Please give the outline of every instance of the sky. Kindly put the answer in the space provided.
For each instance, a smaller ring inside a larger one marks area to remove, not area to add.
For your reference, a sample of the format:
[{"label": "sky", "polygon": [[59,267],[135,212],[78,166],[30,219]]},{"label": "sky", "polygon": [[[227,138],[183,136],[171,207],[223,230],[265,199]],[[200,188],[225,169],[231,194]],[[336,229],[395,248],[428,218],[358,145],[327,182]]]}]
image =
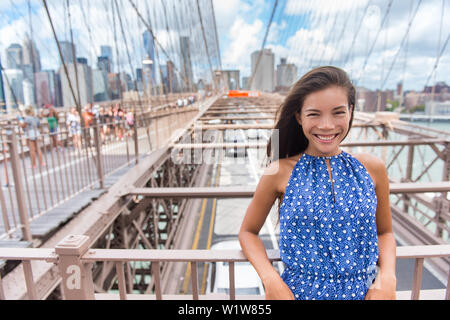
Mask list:
[{"label": "sky", "polygon": [[[425,84],[431,85],[435,81],[444,81],[450,84],[450,43],[442,50],[450,31],[450,0],[279,0],[274,11],[275,0],[213,0],[222,69],[240,69],[241,77],[250,76],[251,70],[250,56],[253,51],[261,49],[272,12],[274,13],[265,45],[273,51],[275,56],[275,68],[282,57],[297,66],[299,77],[315,66],[333,64],[346,70],[357,85],[373,89],[394,89],[398,82],[403,81],[405,90],[422,90]],[[0,56],[5,62],[5,49],[13,42],[22,43],[25,32],[31,33],[39,49],[44,69],[57,69],[59,62],[57,50],[41,0],[0,0]],[[70,0],[72,23],[78,55],[86,57],[90,64],[95,61],[101,44],[113,45],[112,20],[105,15],[105,0]],[[145,29],[127,0],[120,0],[128,45],[134,53],[131,57],[133,65],[140,65],[142,41],[140,36]],[[166,25],[161,19],[162,11],[151,12],[156,37],[175,62],[179,57],[170,40],[190,33],[185,24],[175,24],[174,19]],[[193,63],[198,77],[207,77],[210,63],[214,69],[218,66],[218,59],[206,60],[201,32],[193,38]],[[59,38],[68,37],[68,23],[64,16],[64,1],[48,0]],[[190,14],[192,27],[197,25],[195,0],[183,0],[185,4],[178,19],[184,21]],[[212,21],[205,18],[204,22],[211,56],[215,55],[212,37]],[[123,43],[120,49],[120,64],[125,70],[129,64]],[[144,11],[145,0],[133,0]],[[169,18],[174,14],[169,5],[177,2],[167,1]],[[204,9],[209,0],[199,0],[200,6]],[[30,6],[32,29],[29,22],[28,2]],[[439,56],[439,61],[435,73],[433,68]],[[149,3],[155,3],[161,0],[153,0]]]},{"label": "sky", "polygon": [[[386,15],[390,0],[347,0],[343,1],[327,0],[287,0],[278,2],[265,47],[272,49],[275,55],[275,65],[279,63],[281,57],[287,58],[287,62],[297,64],[300,77],[312,67],[331,63],[346,70],[357,84],[373,89],[382,88],[394,89],[398,81],[403,81],[405,89],[422,90],[432,70],[437,58],[438,45],[443,46],[450,30],[450,0],[393,0]],[[222,65],[224,69],[233,68],[241,70],[241,75],[246,76],[250,75],[250,54],[261,47],[275,1],[214,0],[218,30],[220,38]],[[433,80],[450,82],[450,49],[448,45],[440,58],[436,73],[429,79],[429,86]],[[439,36],[441,16],[443,17],[440,41]],[[410,20],[411,24],[407,37],[405,37]],[[442,5],[444,1],[444,10],[442,15]],[[386,19],[382,25],[384,15]]]}]

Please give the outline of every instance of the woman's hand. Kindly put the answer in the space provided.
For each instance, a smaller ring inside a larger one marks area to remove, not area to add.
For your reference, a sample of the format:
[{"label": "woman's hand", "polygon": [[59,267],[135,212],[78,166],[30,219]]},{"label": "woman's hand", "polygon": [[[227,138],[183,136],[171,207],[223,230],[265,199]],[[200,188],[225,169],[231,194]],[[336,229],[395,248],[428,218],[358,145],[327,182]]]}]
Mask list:
[{"label": "woman's hand", "polygon": [[365,297],[365,300],[396,300],[396,277],[393,275],[387,275],[379,274],[369,289]]},{"label": "woman's hand", "polygon": [[265,300],[293,300],[295,299],[293,294],[289,288],[279,275],[275,275],[268,279],[263,282],[265,290]]}]

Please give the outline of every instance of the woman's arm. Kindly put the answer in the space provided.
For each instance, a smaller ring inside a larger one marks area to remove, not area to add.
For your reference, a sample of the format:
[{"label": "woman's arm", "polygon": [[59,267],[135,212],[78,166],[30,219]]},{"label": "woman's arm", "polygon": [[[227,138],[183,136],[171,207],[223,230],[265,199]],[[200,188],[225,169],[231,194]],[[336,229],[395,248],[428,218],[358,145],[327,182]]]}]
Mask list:
[{"label": "woman's arm", "polygon": [[271,164],[260,180],[255,191],[253,198],[246,212],[239,234],[239,238],[242,249],[245,255],[254,267],[261,279],[265,287],[266,299],[293,299],[293,294],[281,278],[268,258],[265,247],[258,235],[278,194],[277,187],[277,179],[278,175],[273,171],[276,170],[279,174],[278,161]]},{"label": "woman's arm", "polygon": [[376,157],[371,163],[375,180],[375,189],[377,196],[377,204],[376,219],[378,239],[379,259],[378,264],[379,268],[379,272],[375,281],[366,295],[366,299],[396,299],[396,278],[395,274],[396,258],[396,244],[392,228],[392,221],[389,198],[389,182],[387,172],[384,163]]}]

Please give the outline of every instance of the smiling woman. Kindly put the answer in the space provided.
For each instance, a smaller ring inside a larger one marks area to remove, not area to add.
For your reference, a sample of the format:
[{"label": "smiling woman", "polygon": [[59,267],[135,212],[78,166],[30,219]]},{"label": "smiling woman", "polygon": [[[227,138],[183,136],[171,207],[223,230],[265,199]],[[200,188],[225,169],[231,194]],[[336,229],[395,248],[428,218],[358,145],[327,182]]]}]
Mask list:
[{"label": "smiling woman", "polygon": [[[314,138],[311,134],[318,134],[325,135],[336,134],[336,128],[328,128],[333,123],[329,122],[331,113],[331,116],[339,120],[337,126],[339,126],[340,134],[339,139],[334,139],[334,149],[346,137],[353,121],[353,110],[355,103],[355,89],[345,73],[340,69],[333,67],[321,67],[312,70],[303,76],[293,87],[281,106],[276,116],[277,121],[274,128],[279,136],[278,143],[278,154],[279,158],[289,157],[305,151],[311,143],[313,148],[318,139]],[[270,158],[272,151],[273,143],[272,138],[267,145],[267,154]],[[315,131],[309,133],[309,127],[317,123],[319,127],[314,129]],[[326,107],[333,105],[333,109],[328,112]],[[326,151],[332,149],[328,146]],[[305,126],[301,125],[303,121]],[[325,140],[330,137],[325,137]]]},{"label": "smiling woman", "polygon": [[[366,154],[352,155],[341,150],[339,145],[346,137],[351,127],[355,100],[355,89],[344,71],[331,65],[314,69],[304,75],[291,89],[280,108],[275,128],[278,132],[278,141],[274,141],[275,134],[270,140],[267,150],[270,159],[272,144],[279,145],[279,156],[268,168],[260,180],[242,223],[239,238],[244,253],[261,278],[264,285],[267,299],[334,299],[338,300],[359,299],[395,299],[395,242],[392,230],[392,221],[389,202],[389,186],[386,169],[383,162],[374,156]],[[280,257],[286,268],[280,277],[268,259],[264,246],[258,235],[276,198],[280,200],[279,212],[280,232]]]}]

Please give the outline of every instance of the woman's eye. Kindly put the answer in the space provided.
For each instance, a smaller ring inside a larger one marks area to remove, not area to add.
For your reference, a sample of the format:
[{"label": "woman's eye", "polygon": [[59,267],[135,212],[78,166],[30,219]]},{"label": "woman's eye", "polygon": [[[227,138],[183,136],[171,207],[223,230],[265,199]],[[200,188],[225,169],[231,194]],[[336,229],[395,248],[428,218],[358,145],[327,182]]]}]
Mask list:
[{"label": "woman's eye", "polygon": [[317,116],[319,114],[307,114],[307,117]]}]

